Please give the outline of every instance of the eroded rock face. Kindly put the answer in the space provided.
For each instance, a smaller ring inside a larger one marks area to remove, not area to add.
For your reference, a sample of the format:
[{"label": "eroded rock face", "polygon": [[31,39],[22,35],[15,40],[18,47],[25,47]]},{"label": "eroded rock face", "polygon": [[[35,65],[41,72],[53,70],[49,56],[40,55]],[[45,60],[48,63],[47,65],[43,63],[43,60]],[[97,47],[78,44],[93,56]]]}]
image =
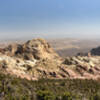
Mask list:
[{"label": "eroded rock face", "polygon": [[71,71],[74,73],[76,73],[72,76],[69,74],[70,77],[73,78],[88,79],[95,79],[96,80],[100,78],[100,56],[90,56],[92,57],[84,56],[78,56],[76,57],[67,57],[63,63],[68,67],[66,68],[65,66],[63,69],[64,72],[65,70],[68,71],[67,69],[73,70]]},{"label": "eroded rock face", "polygon": [[0,69],[5,72],[12,75],[16,75],[18,77],[30,79],[32,79],[36,78],[36,79],[44,77],[53,77],[55,76],[56,78],[56,72],[52,70],[58,70],[58,66],[61,62],[60,58],[51,47],[44,39],[39,39],[41,38],[37,39],[30,40],[23,44],[17,44],[9,45],[9,46],[5,48],[0,50]]},{"label": "eroded rock face", "polygon": [[40,58],[44,59],[48,58],[47,59],[51,58],[49,59],[55,58],[59,57],[58,56],[47,42],[43,39],[33,39],[33,40],[26,42],[23,46],[23,47],[25,51],[26,53],[27,51],[27,53],[31,51],[31,52],[34,57],[34,58],[38,59],[42,59]]},{"label": "eroded rock face", "polygon": [[20,44],[9,45],[7,48],[4,48],[5,54],[9,55],[10,56],[14,56],[21,57],[21,58],[29,60],[36,59],[41,60],[39,59],[44,59],[48,58],[46,59],[58,58],[59,57],[54,51],[48,43],[43,39],[39,39],[41,38],[37,39],[30,40],[23,44],[22,45]]}]

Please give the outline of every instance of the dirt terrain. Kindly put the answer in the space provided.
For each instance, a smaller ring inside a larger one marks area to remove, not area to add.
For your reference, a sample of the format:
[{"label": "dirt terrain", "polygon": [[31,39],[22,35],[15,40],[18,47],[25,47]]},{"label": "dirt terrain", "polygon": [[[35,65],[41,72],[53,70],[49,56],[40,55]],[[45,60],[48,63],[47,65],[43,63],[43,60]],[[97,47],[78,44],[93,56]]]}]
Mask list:
[{"label": "dirt terrain", "polygon": [[86,39],[74,39],[66,38],[64,39],[56,39],[52,40],[54,39],[49,40],[49,42],[54,49],[60,56],[64,57],[69,56],[73,56],[80,52],[83,53],[81,52],[85,53],[89,52],[91,49],[96,47],[100,46],[100,40],[98,39],[92,39],[94,40]]}]

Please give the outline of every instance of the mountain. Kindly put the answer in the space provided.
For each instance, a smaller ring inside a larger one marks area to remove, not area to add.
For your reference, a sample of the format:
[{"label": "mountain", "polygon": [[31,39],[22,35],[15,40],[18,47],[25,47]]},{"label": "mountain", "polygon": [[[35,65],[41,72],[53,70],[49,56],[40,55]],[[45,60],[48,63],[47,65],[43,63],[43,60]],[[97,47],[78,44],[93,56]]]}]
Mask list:
[{"label": "mountain", "polygon": [[7,75],[8,74],[18,77],[23,78],[25,78],[29,80],[37,80],[41,78],[58,79],[64,79],[68,78],[73,79],[90,79],[99,80],[100,78],[100,64],[99,59],[100,61],[100,56],[75,56],[63,58],[61,57],[57,54],[46,40],[39,38],[37,39],[33,39],[26,42],[22,44],[12,44],[4,48],[1,48],[0,51],[0,72],[1,72]]},{"label": "mountain", "polygon": [[43,39],[39,39],[41,38],[37,39],[30,40],[23,44],[16,44],[10,45],[2,50],[6,53],[4,54],[6,54],[10,56],[14,56],[22,58],[27,60],[36,59],[41,59],[45,58],[43,59],[50,58],[52,59],[53,58],[59,57],[58,56],[47,42]]},{"label": "mountain", "polygon": [[97,55],[98,56],[99,55],[100,57],[100,46],[96,48],[94,48],[90,51],[91,55]]}]

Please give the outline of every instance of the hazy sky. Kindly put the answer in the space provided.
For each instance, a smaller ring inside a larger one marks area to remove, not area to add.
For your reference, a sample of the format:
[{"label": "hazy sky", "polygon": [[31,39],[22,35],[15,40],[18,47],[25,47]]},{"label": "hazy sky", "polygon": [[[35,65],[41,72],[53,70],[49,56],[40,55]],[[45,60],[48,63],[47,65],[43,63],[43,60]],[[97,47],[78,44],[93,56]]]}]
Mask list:
[{"label": "hazy sky", "polygon": [[40,37],[48,37],[52,38],[52,37],[56,38],[65,37],[73,37],[80,38],[78,37],[85,38],[99,38],[100,36],[100,0],[0,0],[0,39],[3,38],[15,38]]}]

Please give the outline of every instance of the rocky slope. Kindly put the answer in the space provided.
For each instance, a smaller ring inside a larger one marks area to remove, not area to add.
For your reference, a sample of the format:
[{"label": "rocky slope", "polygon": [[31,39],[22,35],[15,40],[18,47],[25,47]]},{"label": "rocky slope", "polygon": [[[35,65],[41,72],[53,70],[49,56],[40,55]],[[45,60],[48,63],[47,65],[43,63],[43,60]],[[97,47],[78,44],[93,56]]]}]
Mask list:
[{"label": "rocky slope", "polygon": [[42,78],[53,78],[57,79],[68,78],[74,79],[72,78],[86,79],[90,79],[99,80],[100,76],[100,57],[98,56],[78,56],[63,58],[59,57],[47,42],[43,39],[34,39],[22,44],[18,44],[10,45],[7,47],[3,49],[0,49],[0,69],[3,73],[8,74],[14,75],[18,77],[25,78],[29,80],[36,80]]}]

